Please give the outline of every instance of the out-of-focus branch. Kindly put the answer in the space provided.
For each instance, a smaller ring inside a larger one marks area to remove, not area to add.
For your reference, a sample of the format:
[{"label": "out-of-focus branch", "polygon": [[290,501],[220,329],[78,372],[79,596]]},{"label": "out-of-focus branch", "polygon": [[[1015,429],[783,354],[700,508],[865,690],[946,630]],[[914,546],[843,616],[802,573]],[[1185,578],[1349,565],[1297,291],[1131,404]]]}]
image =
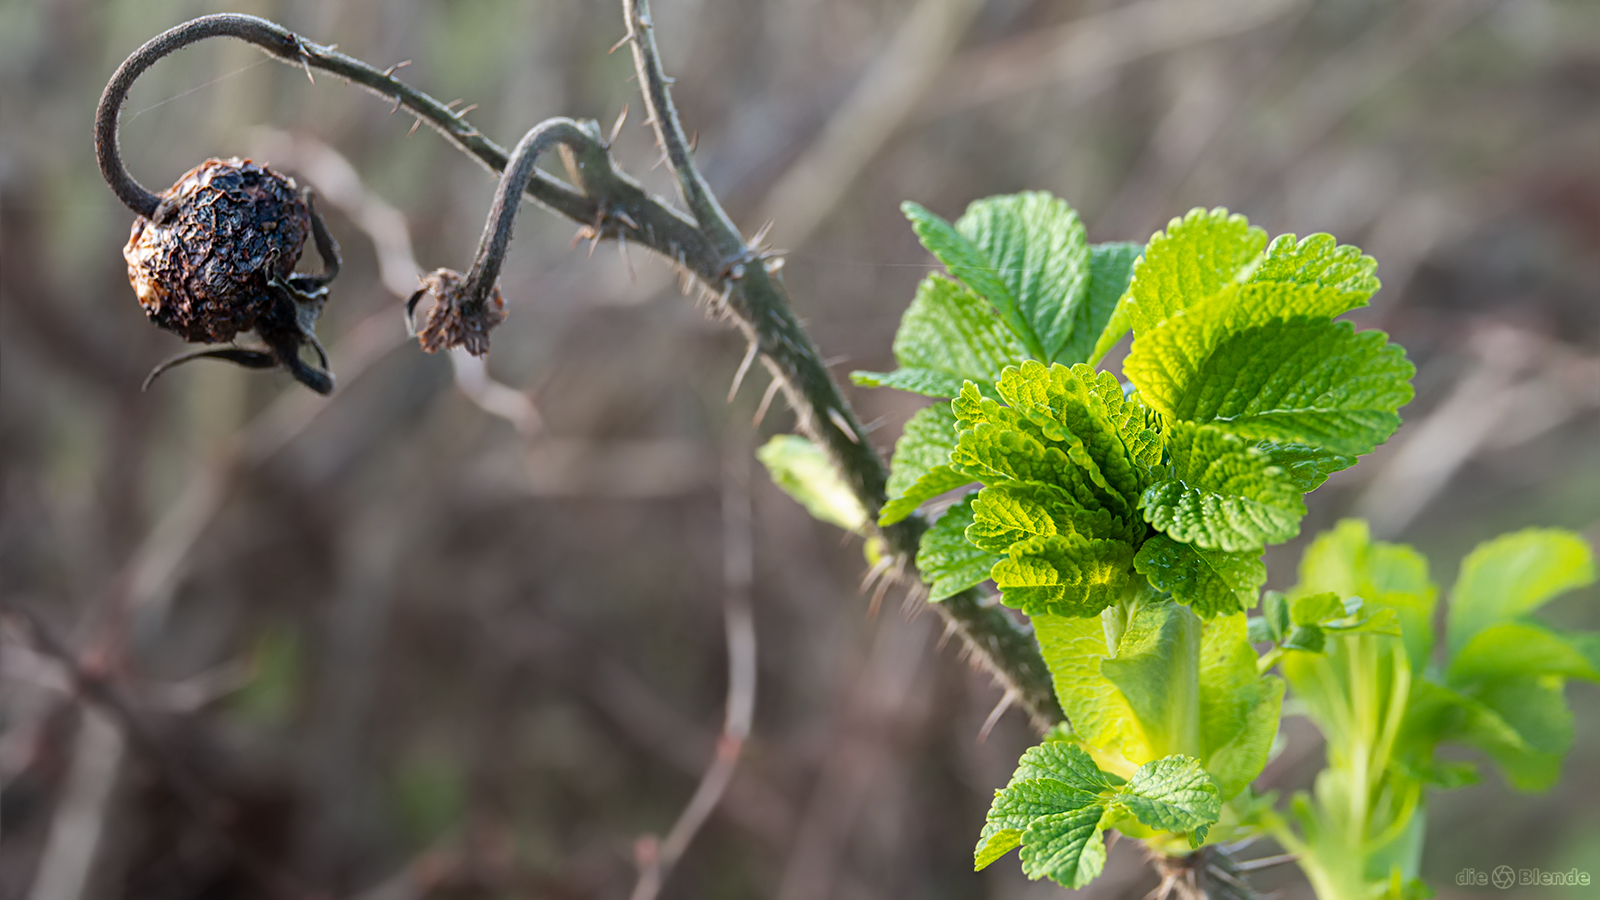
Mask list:
[{"label": "out-of-focus branch", "polygon": [[[121,742],[108,739],[100,733],[107,722],[120,731],[127,744],[148,760],[187,811],[221,838],[231,854],[271,896],[292,900],[309,896],[290,874],[260,855],[252,846],[235,838],[229,824],[229,810],[182,764],[150,728],[141,714],[123,695],[107,673],[86,666],[52,630],[32,612],[7,601],[0,601],[0,616],[14,623],[36,650],[60,663],[69,674],[75,693],[105,715],[105,722],[86,725],[86,738],[98,741],[105,751],[96,755],[101,766],[114,769],[120,760]],[[63,889],[71,886],[68,879],[59,880]],[[75,892],[56,895],[65,898],[75,897]]]},{"label": "out-of-focus branch", "polygon": [[934,116],[960,111],[1031,89],[1086,79],[1137,59],[1184,46],[1252,30],[1275,20],[1307,1],[1304,0],[1141,0],[1047,30],[1035,31],[971,51],[953,64],[925,96],[921,113]]},{"label": "out-of-focus branch", "polygon": [[768,193],[757,218],[776,222],[773,237],[783,246],[794,247],[806,241],[871,160],[916,109],[916,105],[949,58],[982,3],[978,0],[920,0],[817,138]]},{"label": "out-of-focus branch", "polygon": [[657,843],[651,836],[640,839],[637,849],[641,871],[630,900],[654,900],[666,878],[721,799],[735,771],[753,719],[756,685],[756,641],[751,604],[754,565],[753,524],[749,491],[750,453],[742,452],[725,466],[722,509],[724,570],[724,615],[729,665],[729,675],[724,724],[714,756],[689,801],[664,839]]}]

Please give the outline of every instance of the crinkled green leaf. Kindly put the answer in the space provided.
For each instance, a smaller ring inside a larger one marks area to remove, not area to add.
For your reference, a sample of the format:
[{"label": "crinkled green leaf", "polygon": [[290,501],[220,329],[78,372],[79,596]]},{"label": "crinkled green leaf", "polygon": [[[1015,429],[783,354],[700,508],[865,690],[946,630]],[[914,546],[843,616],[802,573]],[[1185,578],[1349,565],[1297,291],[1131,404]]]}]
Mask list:
[{"label": "crinkled green leaf", "polygon": [[1190,606],[1203,617],[1241,612],[1255,605],[1257,593],[1267,578],[1260,547],[1237,553],[1204,549],[1191,544],[1178,542],[1163,534],[1154,534],[1142,544],[1134,560],[1135,569],[1147,577],[1156,588],[1171,593],[1174,599]]},{"label": "crinkled green leaf", "polygon": [[864,531],[867,521],[866,514],[859,501],[837,472],[823,450],[804,437],[793,435],[776,435],[757,451],[758,458],[767,468],[775,484],[800,503],[816,518],[853,532]]},{"label": "crinkled green leaf", "polygon": [[1505,679],[1459,692],[1428,681],[1414,681],[1403,725],[1396,744],[1398,750],[1427,765],[1437,744],[1444,742],[1460,743],[1483,750],[1493,758],[1514,786],[1523,791],[1545,790],[1558,779],[1562,761],[1573,739],[1573,717],[1563,697],[1562,679],[1556,676]]},{"label": "crinkled green leaf", "polygon": [[1106,858],[1106,850],[1101,836],[1104,807],[1090,806],[1081,809],[1042,817],[1033,821],[1022,837],[1021,863],[1023,871],[1031,879],[1047,877],[1064,887],[1074,889],[1084,887],[1101,874]]},{"label": "crinkled green leaf", "polygon": [[1130,326],[1138,336],[1183,308],[1205,301],[1246,272],[1267,244],[1266,232],[1249,225],[1245,217],[1220,208],[1208,211],[1196,208],[1180,219],[1173,219],[1165,231],[1154,234],[1134,267],[1130,286],[1118,307],[1126,307]]},{"label": "crinkled green leaf", "polygon": [[866,386],[888,386],[936,397],[955,397],[966,379],[984,386],[995,382],[1003,369],[1027,355],[1023,347],[986,301],[959,283],[940,275],[930,275],[921,282],[896,334],[893,347],[900,369],[892,373],[853,372],[854,383]]},{"label": "crinkled green leaf", "polygon": [[1124,397],[1119,383],[1108,373],[1096,373],[1087,366],[1047,366],[1029,360],[1020,367],[1006,368],[997,385],[1001,398],[1039,430],[1046,439],[1060,443],[1070,459],[1102,492],[1102,505],[1124,515],[1130,511],[1142,485],[1143,472],[1136,468],[1117,426],[1123,418]]},{"label": "crinkled green leaf", "polygon": [[1322,653],[1326,645],[1326,635],[1322,628],[1314,624],[1297,624],[1292,627],[1280,646],[1287,650],[1298,650],[1316,654]]},{"label": "crinkled green leaf", "polygon": [[1007,556],[996,563],[991,572],[1005,604],[1032,616],[1042,614],[1088,616],[1095,615],[1118,598],[1132,571],[1133,548],[1123,541],[1090,539],[1074,533],[1036,537],[1017,542],[1010,547]]},{"label": "crinkled green leaf", "polygon": [[1579,535],[1556,529],[1525,529],[1481,544],[1464,560],[1452,594],[1447,635],[1453,656],[1481,631],[1492,625],[1533,611],[1557,595],[1595,581],[1595,571],[1590,547]]},{"label": "crinkled green leaf", "polygon": [[1078,790],[1099,793],[1117,789],[1124,783],[1123,779],[1113,774],[1102,771],[1084,749],[1069,741],[1046,741],[1025,751],[1013,776],[1013,782],[1036,779],[1054,779]]},{"label": "crinkled green leaf", "polygon": [[1600,681],[1600,674],[1593,661],[1569,637],[1533,622],[1503,622],[1484,629],[1472,637],[1451,659],[1447,675],[1447,684],[1454,687],[1498,679],[1551,675]]},{"label": "crinkled green leaf", "polygon": [[1077,887],[1098,875],[1098,867],[1080,864],[1086,848],[1069,846],[1081,838],[1085,846],[1097,836],[1109,797],[1122,787],[1122,780],[1099,770],[1085,750],[1065,741],[1048,741],[1025,752],[1008,786],[996,793],[974,857],[975,869],[982,869],[1014,847],[1023,846],[1023,867],[1032,878],[1049,877]]},{"label": "crinkled green leaf", "polygon": [[1043,358],[1042,346],[1031,325],[1022,314],[1016,299],[995,264],[983,250],[952,224],[916,203],[906,201],[901,207],[923,245],[941,261],[953,275],[992,306],[1000,318],[1034,358]]},{"label": "crinkled green leaf", "polygon": [[1433,645],[1432,621],[1437,589],[1430,579],[1427,560],[1411,548],[1403,545],[1371,541],[1367,524],[1358,520],[1343,520],[1333,529],[1318,535],[1301,558],[1296,594],[1330,591],[1341,597],[1362,597],[1368,614],[1389,608],[1397,614],[1412,671],[1420,673],[1427,664]]},{"label": "crinkled green leaf", "polygon": [[1141,765],[1114,799],[1148,827],[1176,833],[1191,832],[1191,846],[1198,846],[1204,839],[1206,831],[1221,815],[1221,798],[1219,788],[1198,761],[1190,757],[1175,755]]},{"label": "crinkled green leaf", "polygon": [[1333,236],[1318,232],[1298,241],[1293,233],[1275,237],[1266,249],[1264,257],[1249,273],[1247,280],[1254,283],[1273,282],[1308,284],[1335,289],[1349,296],[1348,309],[1363,304],[1381,287],[1376,275],[1376,261],[1353,246],[1339,245]]},{"label": "crinkled green leaf", "polygon": [[[1102,243],[1091,246],[1089,287],[1086,301],[1080,305],[1070,338],[1054,359],[1065,364],[1094,362],[1099,358],[1093,354],[1097,345],[1110,328],[1111,319],[1118,302],[1130,283],[1134,263],[1143,250],[1142,245],[1131,243]],[[1109,340],[1113,346],[1128,329],[1124,327]]]},{"label": "crinkled green leaf", "polygon": [[930,601],[939,601],[981,583],[990,577],[990,569],[1002,556],[978,548],[966,539],[966,531],[973,521],[973,497],[969,496],[950,508],[921,536],[916,565],[924,580],[930,583]]},{"label": "crinkled green leaf", "polygon": [[1076,534],[1088,539],[1119,538],[1127,533],[1119,519],[1104,509],[1089,510],[1075,504],[1069,495],[1053,485],[1030,482],[1004,482],[982,489],[974,501],[974,521],[965,534],[973,544],[993,552],[1004,552],[1018,541],[1061,534]]},{"label": "crinkled green leaf", "polygon": [[950,404],[940,402],[918,411],[907,423],[895,447],[886,488],[890,500],[879,513],[879,524],[886,526],[902,520],[927,500],[969,483],[973,480],[959,475],[949,465],[951,452],[957,441],[955,417]]},{"label": "crinkled green leaf", "polygon": [[[1315,298],[1343,296],[1331,288],[1268,284],[1232,286],[1214,301],[1189,309],[1138,335],[1123,369],[1145,401],[1170,419],[1219,423],[1238,436],[1304,443],[1345,454],[1363,455],[1391,435],[1400,422],[1396,410],[1411,399],[1414,368],[1401,349],[1378,331],[1355,332],[1352,324],[1319,317],[1338,304],[1316,309]],[[1269,320],[1257,324],[1246,311],[1267,315],[1258,306],[1270,302],[1283,307],[1283,319],[1274,309]],[[1236,303],[1225,311],[1217,308],[1223,302]]]},{"label": "crinkled green leaf", "polygon": [[1068,204],[1044,192],[1028,192],[986,198],[973,202],[956,224],[957,230],[976,245],[992,263],[1023,318],[1038,338],[1043,360],[1054,360],[1071,335],[1088,296],[1091,273],[1090,250],[1081,220]]},{"label": "crinkled green leaf", "polygon": [[1172,460],[1169,477],[1158,480],[1143,492],[1141,503],[1146,521],[1176,540],[1206,549],[1243,552],[1295,537],[1305,510],[1302,495],[1325,479],[1328,473],[1348,465],[1354,460],[1300,446],[1247,441],[1216,426],[1172,421],[1165,436]]}]

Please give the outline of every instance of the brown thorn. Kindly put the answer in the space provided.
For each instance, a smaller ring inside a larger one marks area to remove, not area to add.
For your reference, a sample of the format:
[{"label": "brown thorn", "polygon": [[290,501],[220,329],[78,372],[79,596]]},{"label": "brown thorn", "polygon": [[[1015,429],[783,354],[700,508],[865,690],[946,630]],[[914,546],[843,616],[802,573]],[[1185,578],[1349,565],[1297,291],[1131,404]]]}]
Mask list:
[{"label": "brown thorn", "polygon": [[409,130],[407,136],[408,138],[415,134],[419,127],[422,121],[422,117],[417,117],[414,121],[413,125]]},{"label": "brown thorn", "polygon": [[635,38],[634,31],[630,27],[629,31],[617,42],[608,49],[608,56],[624,45]]},{"label": "brown thorn", "polygon": [[629,112],[629,105],[625,103],[610,132],[605,142],[604,146],[608,149],[614,143],[622,128],[625,122]]},{"label": "brown thorn", "polygon": [[736,372],[731,386],[727,396],[727,402],[731,403],[737,394],[742,382],[755,359],[758,351],[758,345],[755,340],[751,340],[748,349],[741,362]]},{"label": "brown thorn", "polygon": [[752,422],[753,426],[759,426],[768,410],[774,397],[781,386],[780,380],[775,376],[762,398]]},{"label": "brown thorn", "polygon": [[479,108],[479,104],[474,103],[467,106],[456,112],[457,119],[474,110]]},{"label": "brown thorn", "polygon": [[407,59],[392,65],[382,72],[385,77],[392,77],[393,73],[399,69],[408,66],[412,64],[412,60]]},{"label": "brown thorn", "polygon": [[309,60],[306,55],[302,54],[301,59],[302,67],[311,83],[315,86],[315,81],[309,64]]}]

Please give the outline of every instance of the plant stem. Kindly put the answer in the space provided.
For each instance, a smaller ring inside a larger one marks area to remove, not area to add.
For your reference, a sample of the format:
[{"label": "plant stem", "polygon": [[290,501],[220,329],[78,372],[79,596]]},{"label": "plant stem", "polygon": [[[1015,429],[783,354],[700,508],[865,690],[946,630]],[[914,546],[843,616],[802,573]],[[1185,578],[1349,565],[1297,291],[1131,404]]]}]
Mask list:
[{"label": "plant stem", "polygon": [[[579,184],[575,187],[532,169],[522,193],[586,228],[593,237],[631,241],[659,252],[693,278],[759,350],[797,418],[799,428],[826,450],[872,519],[886,499],[886,470],[810,339],[791,312],[783,286],[732,223],[698,173],[661,68],[646,0],[624,0],[630,39],[652,122],[693,219],[677,212],[616,167],[596,127],[581,127],[564,133],[562,140],[573,152]],[[117,151],[117,123],[130,86],[151,64],[183,47],[210,37],[227,36],[253,43],[287,64],[328,71],[396,102],[497,174],[508,165],[508,154],[449,107],[368,64],[309,41],[269,21],[248,15],[222,14],[198,18],[162,33],[136,50],[115,72],[100,99],[95,126],[97,158],[103,175],[121,201],[137,214],[151,216],[160,200],[131,177]],[[979,661],[1014,693],[1040,731],[1063,719],[1043,661],[1030,632],[972,589],[934,606]],[[883,531],[892,552],[909,561],[927,523],[915,516]]]}]

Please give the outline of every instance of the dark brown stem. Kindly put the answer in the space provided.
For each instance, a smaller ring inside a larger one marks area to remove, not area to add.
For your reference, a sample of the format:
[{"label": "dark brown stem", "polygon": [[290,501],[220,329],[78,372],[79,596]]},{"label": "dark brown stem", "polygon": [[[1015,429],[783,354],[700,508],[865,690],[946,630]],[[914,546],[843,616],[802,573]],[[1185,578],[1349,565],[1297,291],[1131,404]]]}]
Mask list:
[{"label": "dark brown stem", "polygon": [[568,118],[551,118],[529,130],[513,150],[508,164],[503,173],[471,267],[466,276],[463,288],[468,310],[481,310],[488,300],[499,273],[511,236],[521,197],[532,175],[539,156],[554,144],[565,144],[577,151],[599,143],[599,136],[583,124]]}]

